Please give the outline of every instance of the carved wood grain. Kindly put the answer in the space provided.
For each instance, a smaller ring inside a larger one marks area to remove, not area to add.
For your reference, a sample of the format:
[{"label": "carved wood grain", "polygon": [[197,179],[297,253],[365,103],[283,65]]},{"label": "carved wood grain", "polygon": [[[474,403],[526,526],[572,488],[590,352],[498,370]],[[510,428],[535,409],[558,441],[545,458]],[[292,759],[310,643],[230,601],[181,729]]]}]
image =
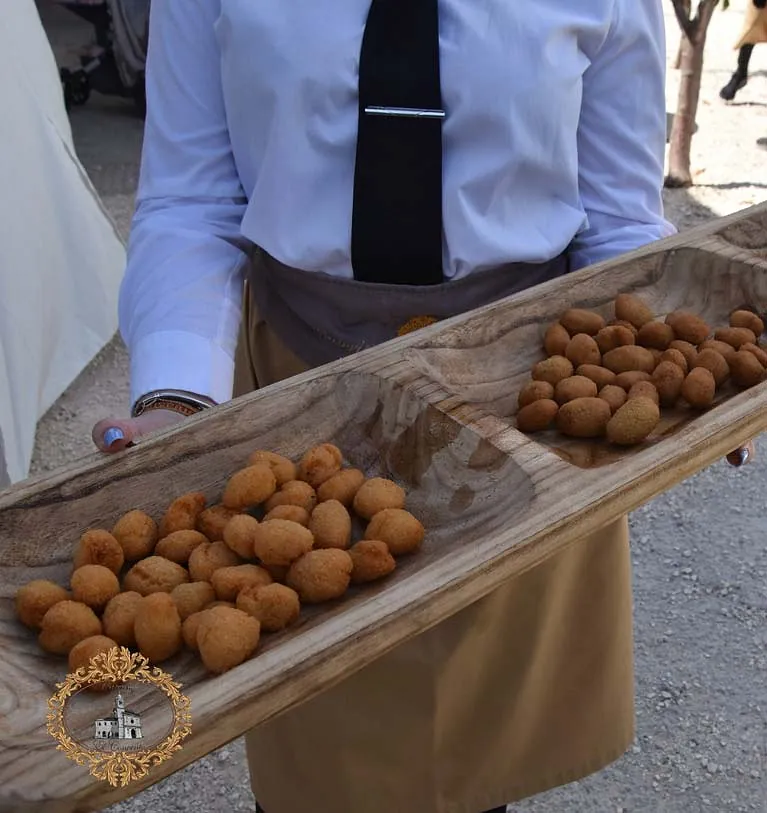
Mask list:
[{"label": "carved wood grain", "polygon": [[[765,266],[757,248],[738,246],[720,236],[751,234],[750,222],[764,222],[767,204],[607,262],[226,404],[115,457],[94,457],[0,493],[0,813],[93,811],[136,792],[270,718],[328,688],[397,645],[450,616],[553,553],[690,476],[767,427],[767,384],[736,394],[703,415],[679,422],[672,435],[623,454],[602,467],[579,468],[564,460],[559,440],[527,438],[513,427],[513,399],[539,348],[541,325],[569,306],[602,307],[621,290],[639,290],[663,308],[679,302],[682,290],[696,289],[697,304],[710,319],[719,318],[740,296],[766,303]],[[297,456],[315,442],[338,442],[353,465],[400,480],[408,490],[411,508],[428,526],[423,552],[404,561],[390,580],[355,592],[339,604],[309,612],[298,626],[267,641],[257,657],[216,679],[205,675],[194,657],[186,654],[162,665],[181,681],[192,702],[194,732],[177,757],[134,785],[115,791],[57,753],[44,728],[46,700],[67,670],[64,661],[42,655],[32,634],[16,622],[11,599],[17,587],[32,578],[66,579],[73,544],[85,527],[110,525],[124,511],[138,507],[158,516],[173,496],[197,489],[216,499],[225,480],[257,446]]]}]

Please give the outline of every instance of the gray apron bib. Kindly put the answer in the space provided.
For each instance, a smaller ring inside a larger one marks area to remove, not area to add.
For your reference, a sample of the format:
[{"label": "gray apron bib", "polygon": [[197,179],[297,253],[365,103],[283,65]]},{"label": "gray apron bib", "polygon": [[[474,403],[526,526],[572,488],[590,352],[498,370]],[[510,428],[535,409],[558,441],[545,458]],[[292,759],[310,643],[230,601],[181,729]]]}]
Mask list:
[{"label": "gray apron bib", "polygon": [[285,265],[257,247],[252,253],[248,276],[253,298],[263,319],[288,348],[310,367],[318,366],[395,338],[401,327],[416,317],[448,318],[475,309],[566,273],[569,269],[566,252],[543,264],[512,263],[469,275],[457,281],[427,286],[412,286],[363,282],[335,277],[321,272],[306,272]]}]

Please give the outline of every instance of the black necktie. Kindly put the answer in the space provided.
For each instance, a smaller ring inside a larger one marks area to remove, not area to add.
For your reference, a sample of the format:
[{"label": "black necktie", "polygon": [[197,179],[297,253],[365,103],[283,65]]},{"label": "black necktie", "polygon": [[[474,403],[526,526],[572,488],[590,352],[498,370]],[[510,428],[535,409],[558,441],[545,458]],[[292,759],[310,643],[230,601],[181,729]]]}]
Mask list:
[{"label": "black necktie", "polygon": [[362,42],[359,70],[359,126],[355,169],[351,249],[355,280],[395,284],[428,285],[442,282],[442,118],[437,0],[372,0]]}]

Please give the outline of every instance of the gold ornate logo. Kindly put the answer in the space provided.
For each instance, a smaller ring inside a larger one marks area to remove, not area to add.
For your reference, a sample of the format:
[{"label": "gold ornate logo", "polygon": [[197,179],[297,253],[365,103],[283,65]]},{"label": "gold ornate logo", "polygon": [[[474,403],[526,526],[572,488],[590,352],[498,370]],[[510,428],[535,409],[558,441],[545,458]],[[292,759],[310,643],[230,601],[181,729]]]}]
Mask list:
[{"label": "gold ornate logo", "polygon": [[58,742],[57,749],[79,765],[88,765],[91,775],[114,786],[124,786],[147,775],[151,768],[167,760],[182,747],[181,743],[191,732],[190,700],[180,692],[181,686],[159,668],[151,666],[146,658],[123,647],[117,647],[93,657],[88,666],[79,668],[56,686],[57,692],[48,700],[47,730]]}]

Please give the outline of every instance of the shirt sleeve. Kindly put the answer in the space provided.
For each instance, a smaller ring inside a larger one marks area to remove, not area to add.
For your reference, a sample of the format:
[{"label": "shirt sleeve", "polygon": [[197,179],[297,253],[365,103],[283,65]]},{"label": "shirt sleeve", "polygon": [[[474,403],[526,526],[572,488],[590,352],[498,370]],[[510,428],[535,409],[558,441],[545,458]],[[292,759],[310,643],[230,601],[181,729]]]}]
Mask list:
[{"label": "shirt sleeve", "polygon": [[247,202],[232,155],[221,86],[220,55],[215,30],[220,4],[217,0],[165,0],[152,4],[146,69],[147,111],[139,186],[119,304],[120,329],[130,354],[131,404],[142,394],[157,388],[185,389],[222,401],[231,399],[235,349],[241,311],[245,244],[239,231]]},{"label": "shirt sleeve", "polygon": [[587,226],[575,237],[571,258],[573,267],[578,268],[604,260],[673,234],[676,229],[664,218],[662,196],[666,130],[665,97],[665,34],[661,0],[615,0],[613,22],[607,35],[584,74],[582,104],[578,133],[579,179],[580,196],[587,216]]}]

